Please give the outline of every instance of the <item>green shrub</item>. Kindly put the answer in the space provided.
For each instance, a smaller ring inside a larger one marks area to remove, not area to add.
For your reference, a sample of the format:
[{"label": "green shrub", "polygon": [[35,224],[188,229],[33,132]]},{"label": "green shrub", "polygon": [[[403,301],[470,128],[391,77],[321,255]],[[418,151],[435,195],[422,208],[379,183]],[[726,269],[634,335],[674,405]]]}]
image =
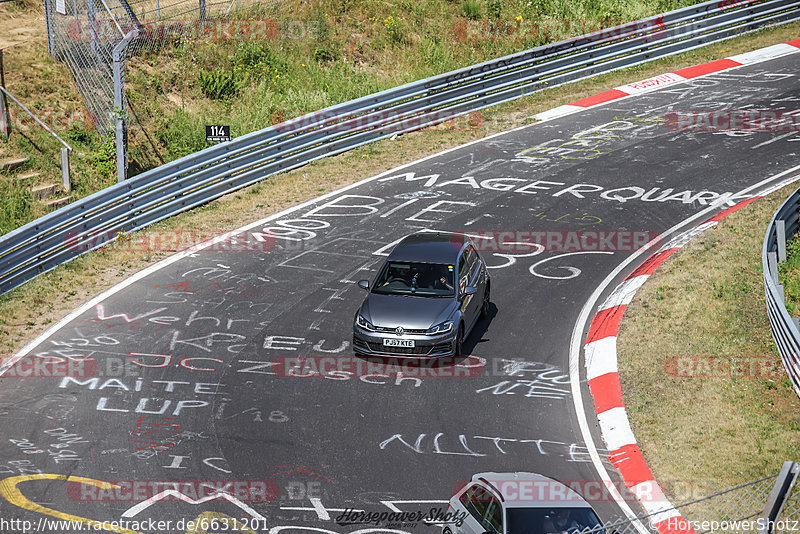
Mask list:
[{"label": "green shrub", "polygon": [[479,19],[481,16],[482,6],[480,0],[465,0],[465,1],[462,7],[463,13],[466,18],[474,20]]},{"label": "green shrub", "polygon": [[500,18],[502,14],[503,6],[503,0],[487,0],[486,2],[488,11],[490,16],[494,18]]},{"label": "green shrub", "polygon": [[313,59],[318,62],[322,63],[327,62],[331,62],[336,60],[338,56],[338,52],[330,46],[326,46],[324,47],[318,47],[314,49],[313,55]]},{"label": "green shrub", "polygon": [[236,94],[241,88],[242,84],[237,78],[236,73],[232,70],[217,69],[211,72],[201,69],[199,72],[199,79],[202,92],[210,99],[217,100],[228,98]]},{"label": "green shrub", "polygon": [[160,143],[166,147],[168,159],[173,160],[201,150],[209,146],[205,139],[205,119],[178,109],[169,117],[165,118],[163,125],[158,129],[157,136]]},{"label": "green shrub", "polygon": [[109,178],[116,175],[116,151],[114,137],[108,137],[99,146],[97,150],[92,156],[91,161],[96,171],[100,174],[102,178]]},{"label": "green shrub", "polygon": [[31,194],[24,185],[20,181],[4,180],[0,182],[0,235],[4,234],[13,230],[28,221],[31,217]]}]

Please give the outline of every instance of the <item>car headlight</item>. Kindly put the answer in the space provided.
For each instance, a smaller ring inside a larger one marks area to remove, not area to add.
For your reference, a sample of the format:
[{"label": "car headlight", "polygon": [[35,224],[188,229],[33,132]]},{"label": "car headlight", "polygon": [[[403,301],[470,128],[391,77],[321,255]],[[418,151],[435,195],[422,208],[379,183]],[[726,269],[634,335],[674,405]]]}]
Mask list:
[{"label": "car headlight", "polygon": [[361,315],[359,313],[356,320],[356,324],[363,329],[371,331],[375,331],[376,330],[374,326]]},{"label": "car headlight", "polygon": [[453,321],[445,321],[428,329],[426,332],[427,335],[437,335],[447,333],[453,329]]}]

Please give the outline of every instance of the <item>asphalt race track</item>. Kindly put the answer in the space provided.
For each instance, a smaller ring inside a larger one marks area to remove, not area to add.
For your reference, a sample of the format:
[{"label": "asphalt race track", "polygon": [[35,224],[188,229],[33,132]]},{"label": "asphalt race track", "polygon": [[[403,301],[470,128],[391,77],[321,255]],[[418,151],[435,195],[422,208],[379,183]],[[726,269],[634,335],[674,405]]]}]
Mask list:
[{"label": "asphalt race track", "polygon": [[[767,179],[799,164],[800,134],[737,132],[691,133],[668,130],[663,116],[671,110],[738,109],[800,109],[800,53],[709,76],[499,135],[393,170],[264,221],[237,238],[262,250],[223,250],[219,245],[171,260],[85,310],[32,349],[30,362],[82,361],[92,372],[47,378],[5,376],[0,381],[0,494],[0,518],[32,521],[35,530],[43,519],[173,521],[168,530],[142,523],[140,532],[186,532],[181,519],[238,517],[256,531],[356,532],[385,532],[388,525],[338,525],[335,520],[342,510],[427,510],[450,498],[456,485],[480,471],[534,471],[566,481],[596,481],[599,475],[580,427],[569,379],[570,341],[581,310],[598,285],[640,245],[642,236],[655,237],[705,210],[712,215],[775,184]],[[464,345],[470,357],[456,365],[438,369],[439,377],[383,376],[379,373],[301,377],[281,376],[286,357],[327,356],[351,359],[352,317],[365,294],[354,283],[373,276],[393,241],[422,228],[475,233],[492,276],[492,314],[479,323]],[[600,232],[618,232],[592,250],[570,248],[570,239],[588,239]],[[580,388],[595,446],[602,445],[585,382]],[[183,499],[153,488],[152,481],[183,481]],[[606,520],[624,515],[618,504],[606,498],[595,506]],[[233,499],[204,499],[202,488],[225,484]],[[435,532],[435,526],[395,526],[395,531]],[[534,231],[545,232],[544,250],[529,244]],[[496,252],[487,238],[518,244]],[[600,447],[598,455],[612,478],[619,478]],[[116,492],[103,483],[139,488],[142,492]],[[619,280],[647,256],[642,256],[618,273]]]}]

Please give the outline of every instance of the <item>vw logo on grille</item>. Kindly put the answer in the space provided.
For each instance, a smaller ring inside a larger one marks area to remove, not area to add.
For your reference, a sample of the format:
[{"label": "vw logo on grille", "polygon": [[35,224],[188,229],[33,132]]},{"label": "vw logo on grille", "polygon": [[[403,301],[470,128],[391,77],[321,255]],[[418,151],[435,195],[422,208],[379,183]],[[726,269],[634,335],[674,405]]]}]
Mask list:
[{"label": "vw logo on grille", "polygon": [[399,326],[395,329],[395,331],[396,335],[401,336],[403,335],[405,331],[404,331],[403,327]]}]

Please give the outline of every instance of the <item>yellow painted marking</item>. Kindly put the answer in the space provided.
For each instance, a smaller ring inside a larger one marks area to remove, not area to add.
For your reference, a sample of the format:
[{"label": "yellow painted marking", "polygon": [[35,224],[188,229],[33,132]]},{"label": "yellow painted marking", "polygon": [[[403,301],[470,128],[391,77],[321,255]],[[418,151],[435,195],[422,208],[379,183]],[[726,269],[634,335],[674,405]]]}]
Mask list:
[{"label": "yellow painted marking", "polygon": [[100,521],[72,515],[45,507],[30,500],[19,490],[18,485],[23,482],[39,480],[60,480],[91,485],[104,489],[118,488],[119,486],[110,483],[89,478],[68,475],[52,474],[36,474],[10,477],[0,481],[0,494],[11,503],[25,509],[67,521],[75,521],[90,525],[92,529],[101,528],[105,530],[122,534],[142,534],[141,532],[125,529]]}]

